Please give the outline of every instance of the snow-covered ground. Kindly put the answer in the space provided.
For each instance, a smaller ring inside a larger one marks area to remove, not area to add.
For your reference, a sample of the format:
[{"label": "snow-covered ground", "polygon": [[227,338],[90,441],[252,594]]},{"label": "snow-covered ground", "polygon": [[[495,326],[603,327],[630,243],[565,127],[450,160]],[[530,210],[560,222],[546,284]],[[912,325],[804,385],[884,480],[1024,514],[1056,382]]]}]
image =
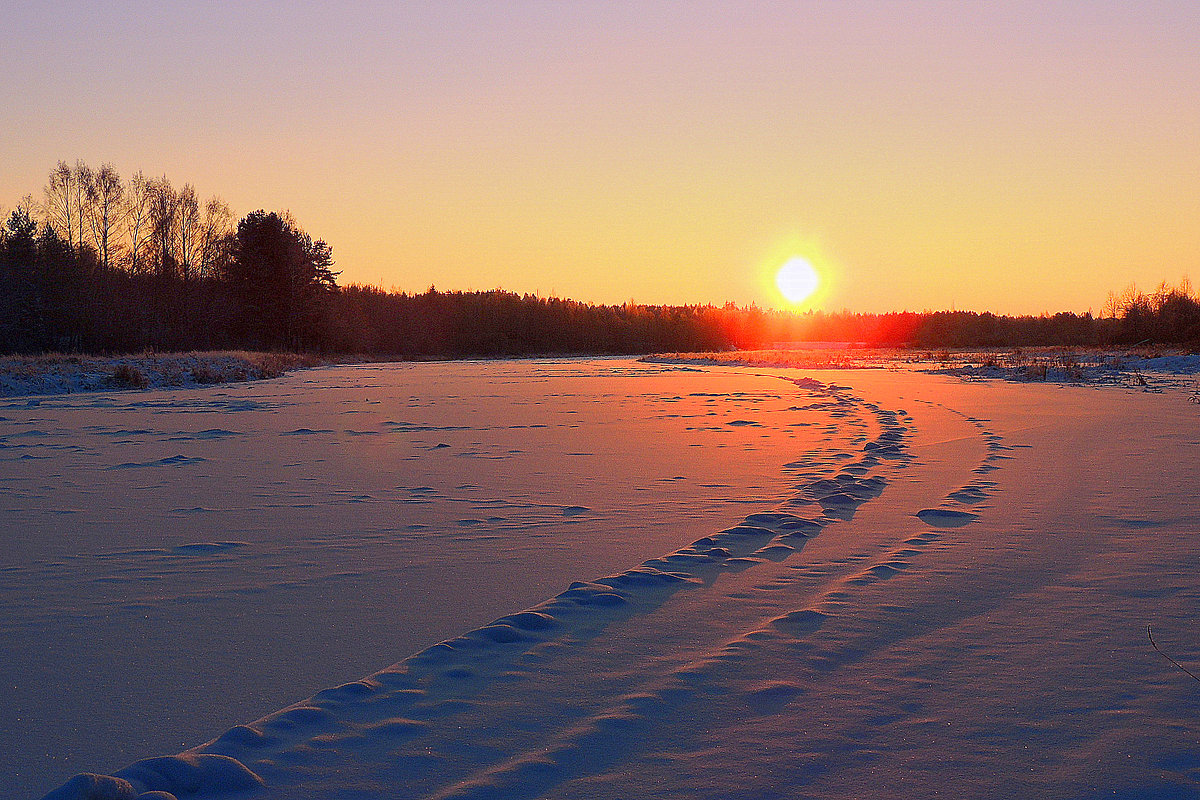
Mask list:
[{"label": "snow-covered ground", "polygon": [[644,362],[721,366],[737,365],[823,371],[830,369],[887,369],[925,372],[969,379],[1003,379],[1024,382],[1059,382],[1122,385],[1137,388],[1187,387],[1194,393],[1200,392],[1200,355],[1189,350],[1175,350],[1146,347],[1122,350],[1050,347],[978,350],[967,349],[936,351],[929,350],[848,346],[840,349],[824,348],[660,354],[643,357]]},{"label": "snow-covered ground", "polygon": [[0,397],[64,394],[129,389],[146,389],[186,387],[277,377],[288,370],[322,363],[319,358],[299,354],[232,351],[127,355],[110,357],[61,354],[38,356],[0,356]]},{"label": "snow-covered ground", "polygon": [[[1197,500],[1198,410],[1184,384],[1139,388],[972,380],[893,369],[799,373],[762,368],[587,362],[341,366],[226,389],[60,398],[0,404],[6,545],[0,584],[7,601],[0,647],[9,669],[0,714],[17,752],[0,756],[18,776],[17,794],[46,790],[79,769],[111,776],[75,779],[57,795],[123,797],[158,788],[182,796],[502,798],[1200,797],[1200,685],[1157,652],[1148,638],[1185,666],[1200,663]],[[209,743],[119,770],[125,759],[181,750],[180,737]]]},{"label": "snow-covered ground", "polygon": [[745,516],[745,509],[784,498],[788,484],[779,467],[810,440],[810,431],[778,416],[744,424],[767,409],[787,409],[787,382],[609,361],[351,365],[298,372],[279,379],[184,390],[116,392],[16,398],[0,402],[0,598],[0,659],[7,677],[0,689],[0,725],[12,746],[0,747],[0,782],[16,796],[36,797],[79,771],[112,771],[148,754],[176,751],[335,683],[365,674],[509,611],[535,604],[581,576],[624,569]]}]

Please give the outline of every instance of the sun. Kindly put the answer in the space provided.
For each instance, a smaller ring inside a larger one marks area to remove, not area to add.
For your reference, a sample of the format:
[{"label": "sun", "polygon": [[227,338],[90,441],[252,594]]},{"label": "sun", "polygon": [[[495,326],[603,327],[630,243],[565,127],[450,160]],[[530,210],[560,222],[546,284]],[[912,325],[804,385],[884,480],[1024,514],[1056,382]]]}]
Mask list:
[{"label": "sun", "polygon": [[810,298],[820,285],[820,276],[811,263],[805,258],[797,256],[791,258],[780,267],[776,274],[775,283],[781,294],[792,304],[799,304]]}]

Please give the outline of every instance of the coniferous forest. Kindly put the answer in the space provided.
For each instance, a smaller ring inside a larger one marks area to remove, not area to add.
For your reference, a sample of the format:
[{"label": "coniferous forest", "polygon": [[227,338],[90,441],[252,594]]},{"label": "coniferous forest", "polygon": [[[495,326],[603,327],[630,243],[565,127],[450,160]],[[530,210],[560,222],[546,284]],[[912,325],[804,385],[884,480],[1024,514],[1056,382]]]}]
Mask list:
[{"label": "coniferous forest", "polygon": [[176,189],[167,177],[149,178],[139,172],[123,180],[113,166],[57,163],[38,198],[26,196],[4,218],[0,230],[0,353],[80,352],[93,353],[233,349],[282,350],[408,358],[574,354],[625,354],[760,348],[791,341],[845,341],[877,346],[955,347],[1092,346],[1200,342],[1200,301],[1186,281],[1143,294],[1132,287],[1111,297],[1102,315],[1066,313],[1017,317],[964,311],[864,313],[814,311],[798,313],[732,305],[601,305],[501,291],[403,293],[369,286],[339,285],[332,246],[312,237],[288,213],[255,211],[238,219],[220,198],[201,199],[189,183]]}]

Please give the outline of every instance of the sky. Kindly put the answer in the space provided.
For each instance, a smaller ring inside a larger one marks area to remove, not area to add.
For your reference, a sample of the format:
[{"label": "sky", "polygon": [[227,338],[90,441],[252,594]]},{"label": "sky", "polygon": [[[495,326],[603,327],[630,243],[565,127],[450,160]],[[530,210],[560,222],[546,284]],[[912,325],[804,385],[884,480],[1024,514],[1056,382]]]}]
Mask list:
[{"label": "sky", "polygon": [[40,191],[57,160],[112,163],[124,177],[139,169],[226,199],[236,213],[288,209],[307,232],[332,244],[342,283],[367,283],[406,291],[498,289],[596,302],[787,304],[772,282],[775,268],[796,255],[815,263],[824,282],[809,306],[860,311],[963,309],[1018,314],[1102,309],[1108,292],[1200,277],[1200,4],[1192,0],[1055,2],[870,2],[570,2],[171,2],[20,2],[5,6],[0,54],[0,208]]}]

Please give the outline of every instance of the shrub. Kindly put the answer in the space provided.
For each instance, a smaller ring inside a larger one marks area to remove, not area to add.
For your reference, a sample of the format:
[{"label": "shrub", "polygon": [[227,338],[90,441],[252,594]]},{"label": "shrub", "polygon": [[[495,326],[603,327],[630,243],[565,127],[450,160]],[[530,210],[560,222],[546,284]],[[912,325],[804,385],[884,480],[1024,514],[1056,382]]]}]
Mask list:
[{"label": "shrub", "polygon": [[220,370],[213,367],[213,365],[201,363],[191,367],[190,371],[193,382],[204,384],[213,384],[225,382],[226,377]]},{"label": "shrub", "polygon": [[121,364],[116,367],[113,374],[113,378],[117,385],[129,388],[144,389],[148,387],[150,382],[145,373],[137,367],[129,364]]},{"label": "shrub", "polygon": [[1048,364],[1043,361],[1035,361],[1026,365],[1023,369],[1021,373],[1026,380],[1035,381],[1043,381],[1047,380],[1048,372]]}]

